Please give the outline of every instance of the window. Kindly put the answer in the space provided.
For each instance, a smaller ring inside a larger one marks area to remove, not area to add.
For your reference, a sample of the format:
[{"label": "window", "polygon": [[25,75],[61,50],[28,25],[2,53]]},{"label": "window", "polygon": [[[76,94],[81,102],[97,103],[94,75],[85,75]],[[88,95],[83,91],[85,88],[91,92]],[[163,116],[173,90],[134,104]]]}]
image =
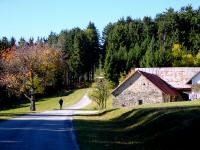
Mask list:
[{"label": "window", "polygon": [[141,105],[143,104],[143,100],[138,100],[138,104]]}]

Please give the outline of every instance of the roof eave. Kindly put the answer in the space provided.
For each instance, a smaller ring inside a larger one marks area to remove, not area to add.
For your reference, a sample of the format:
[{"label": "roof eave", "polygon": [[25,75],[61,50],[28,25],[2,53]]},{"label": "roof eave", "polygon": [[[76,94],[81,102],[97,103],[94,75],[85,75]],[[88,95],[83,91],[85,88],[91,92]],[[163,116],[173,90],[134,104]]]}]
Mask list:
[{"label": "roof eave", "polygon": [[[126,79],[115,88],[111,93],[113,96],[115,92],[118,88],[119,88],[127,81],[133,76],[137,73],[139,73],[139,71],[136,71],[128,77],[126,78],[128,79]],[[140,74],[141,74],[141,73],[140,72]]]}]

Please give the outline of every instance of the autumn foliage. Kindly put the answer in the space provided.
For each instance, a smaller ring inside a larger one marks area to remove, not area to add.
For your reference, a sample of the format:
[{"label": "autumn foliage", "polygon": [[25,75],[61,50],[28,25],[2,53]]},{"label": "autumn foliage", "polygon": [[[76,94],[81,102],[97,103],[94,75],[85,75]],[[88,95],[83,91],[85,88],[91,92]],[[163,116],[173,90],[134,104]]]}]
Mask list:
[{"label": "autumn foliage", "polygon": [[21,48],[18,48],[14,47],[8,50],[4,51],[4,52],[1,56],[2,71],[0,81],[1,85],[4,85],[10,93],[15,95],[18,96],[22,95],[26,96],[31,102],[33,100],[33,96],[38,93],[42,93],[44,92],[46,87],[49,86],[53,86],[55,82],[55,78],[56,74],[61,66],[62,61],[61,58],[61,51],[51,48],[45,45],[36,45],[32,46],[25,46]]}]

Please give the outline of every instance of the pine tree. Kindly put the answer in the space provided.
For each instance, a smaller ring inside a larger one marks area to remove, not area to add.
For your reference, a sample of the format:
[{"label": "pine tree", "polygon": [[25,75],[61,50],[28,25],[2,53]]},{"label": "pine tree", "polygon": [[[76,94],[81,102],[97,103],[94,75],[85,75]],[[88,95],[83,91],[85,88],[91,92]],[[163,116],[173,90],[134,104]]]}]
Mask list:
[{"label": "pine tree", "polygon": [[13,45],[14,46],[16,41],[14,37],[11,37],[10,43],[12,48]]},{"label": "pine tree", "polygon": [[32,46],[34,45],[34,38],[31,37],[29,40],[29,45]]},{"label": "pine tree", "polygon": [[24,38],[22,37],[21,37],[18,43],[19,47],[21,47],[21,48],[25,46],[26,44],[26,42]]},{"label": "pine tree", "polygon": [[92,79],[93,81],[95,69],[97,66],[99,62],[100,56],[100,48],[99,39],[99,35],[98,31],[95,26],[94,23],[90,22],[86,30],[86,34],[89,41],[88,42],[88,48],[86,48],[87,52],[87,58],[88,56],[87,64],[89,67],[88,73],[87,77],[88,75],[88,80],[90,80],[90,71],[91,73]]}]

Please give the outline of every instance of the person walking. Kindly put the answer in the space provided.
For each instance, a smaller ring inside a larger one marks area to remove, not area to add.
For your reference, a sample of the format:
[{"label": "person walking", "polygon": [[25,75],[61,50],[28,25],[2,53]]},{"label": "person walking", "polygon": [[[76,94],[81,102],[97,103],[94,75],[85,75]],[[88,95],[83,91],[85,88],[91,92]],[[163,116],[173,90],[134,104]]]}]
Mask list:
[{"label": "person walking", "polygon": [[63,99],[61,98],[59,101],[60,109],[61,111],[63,103]]}]

